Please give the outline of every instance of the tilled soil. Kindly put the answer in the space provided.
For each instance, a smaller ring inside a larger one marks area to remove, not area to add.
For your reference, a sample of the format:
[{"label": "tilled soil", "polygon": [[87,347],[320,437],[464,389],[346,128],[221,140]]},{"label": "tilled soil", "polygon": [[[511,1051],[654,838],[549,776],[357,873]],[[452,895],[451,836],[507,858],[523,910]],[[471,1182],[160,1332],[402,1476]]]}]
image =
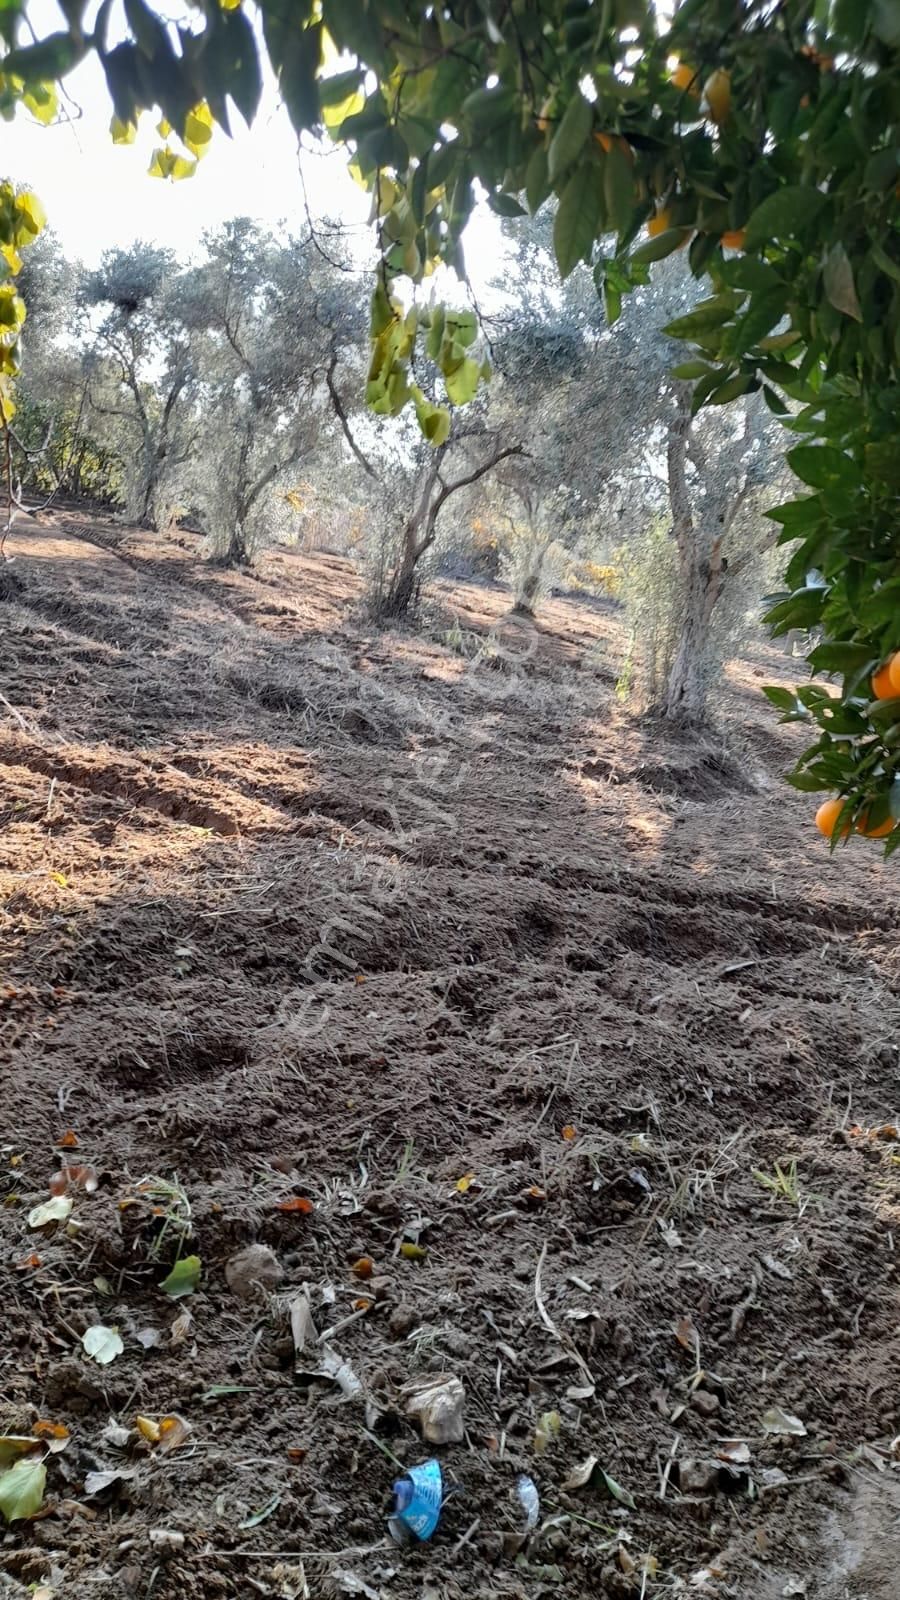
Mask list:
[{"label": "tilled soil", "polygon": [[[536,627],[511,618],[500,589],[435,586],[437,608],[418,633],[370,631],[350,566],[336,557],[271,554],[252,577],[212,570],[188,537],[168,541],[70,510],[15,534],[0,579],[0,801],[2,808],[2,1086],[3,1433],[28,1434],[37,1420],[69,1429],[67,1448],[48,1455],[45,1510],[0,1538],[0,1592],[179,1600],[203,1596],[652,1596],[684,1591],[750,1600],[790,1594],[874,1600],[896,1594],[899,1400],[895,1237],[900,1197],[896,871],[861,839],[832,858],[811,825],[812,804],[780,783],[801,736],[776,724],[757,690],[793,666],[766,648],[729,667],[719,701],[729,743],[686,741],[626,713],[614,693],[623,640],[613,609],[553,601]],[[432,1542],[401,1550],[386,1532],[392,1479],[435,1453],[449,1494]],[[405,1412],[404,1385],[427,1374],[454,1374],[465,1387],[464,1440],[432,1448]],[[62,1162],[96,1168],[96,1192],[73,1188],[70,1220],[29,1231],[28,1217]],[[236,1295],[225,1264],[252,1242],[274,1251],[280,1278]],[[180,1250],[203,1263],[196,1292],[174,1301],[160,1286]],[[124,1350],[105,1366],[88,1358],[80,1337],[93,1323],[118,1329]],[[192,1430],[174,1449],[144,1439],[134,1422],[177,1414]],[[518,1480],[527,1473],[541,1495],[539,1526],[526,1538]],[[299,1355],[291,1335],[306,1290],[313,1326]]]}]

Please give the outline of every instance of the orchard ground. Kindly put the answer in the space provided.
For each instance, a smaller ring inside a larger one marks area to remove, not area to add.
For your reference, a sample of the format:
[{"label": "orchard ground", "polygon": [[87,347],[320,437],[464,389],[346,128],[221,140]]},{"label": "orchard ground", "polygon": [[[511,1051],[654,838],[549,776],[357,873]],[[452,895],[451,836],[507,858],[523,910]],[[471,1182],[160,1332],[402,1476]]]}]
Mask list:
[{"label": "orchard ground", "polygon": [[[780,781],[803,735],[776,724],[759,685],[792,679],[794,664],[763,646],[727,667],[719,704],[731,751],[637,721],[614,695],[623,643],[614,609],[554,600],[536,626],[511,618],[501,589],[436,584],[423,632],[377,633],[360,620],[357,578],[339,557],[270,553],[252,576],[212,570],[188,534],[166,541],[72,509],[15,531],[2,574],[2,1084],[3,1434],[49,1419],[71,1430],[68,1448],[49,1457],[45,1516],[13,1525],[0,1540],[0,1593],[48,1583],[54,1596],[231,1597],[376,1593],[385,1599],[699,1593],[726,1598],[893,1596],[899,1540],[896,1226],[900,1211],[897,872],[862,838],[832,856],[813,825],[814,802]],[[392,1478],[431,1453],[404,1412],[403,1384],[430,1371],[456,1374],[465,1386],[465,1441],[438,1449],[450,1495],[432,1544],[401,1551],[385,1534]],[[190,1251],[203,1261],[197,1292],[174,1303],[159,1287],[173,1256],[139,1182],[176,1176],[191,1209]],[[74,1192],[73,1231],[30,1232],[26,1222],[61,1158],[97,1167],[97,1193]],[[254,1240],[271,1247],[283,1272],[273,1294],[242,1301],[227,1286],[228,1258]],[[121,1430],[174,1412],[193,1430],[169,1453]],[[125,1351],[106,1367],[87,1359],[80,1336],[94,1322],[119,1328]],[[289,1308],[306,1285],[317,1335],[295,1357]],[[516,1480],[527,1472],[542,1496],[539,1530],[526,1542]],[[347,1362],[361,1385],[351,1398],[318,1370],[326,1346]],[[617,1499],[598,1471],[581,1488],[564,1485],[590,1455],[622,1490]],[[84,1482],[95,1471],[121,1473],[93,1495]]]}]

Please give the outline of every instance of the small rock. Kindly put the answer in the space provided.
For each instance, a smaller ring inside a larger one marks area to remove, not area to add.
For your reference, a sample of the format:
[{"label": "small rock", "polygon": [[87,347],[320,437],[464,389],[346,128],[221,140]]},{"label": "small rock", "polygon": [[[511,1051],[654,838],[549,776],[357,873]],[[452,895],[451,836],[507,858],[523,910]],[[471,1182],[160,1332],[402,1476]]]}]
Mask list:
[{"label": "small rock", "polygon": [[679,1487],[682,1495],[705,1495],[714,1493],[717,1486],[719,1470],[719,1463],[713,1460],[706,1460],[689,1458],[681,1461],[679,1468]]},{"label": "small rock", "polygon": [[405,1302],[401,1302],[393,1311],[390,1317],[388,1325],[389,1331],[393,1338],[404,1337],[417,1324],[419,1317],[415,1307]]},{"label": "small rock", "polygon": [[435,1374],[413,1381],[405,1386],[403,1393],[406,1413],[419,1419],[423,1437],[428,1442],[439,1444],[462,1441],[464,1437],[463,1410],[465,1394],[461,1381],[451,1374]]},{"label": "small rock", "polygon": [[716,1414],[721,1406],[718,1396],[706,1390],[698,1389],[692,1394],[690,1403],[692,1408],[704,1416],[710,1417]]},{"label": "small rock", "polygon": [[233,1255],[225,1265],[225,1275],[229,1288],[237,1298],[247,1301],[260,1298],[265,1294],[273,1292],[283,1275],[281,1266],[275,1254],[268,1246],[254,1243]]}]

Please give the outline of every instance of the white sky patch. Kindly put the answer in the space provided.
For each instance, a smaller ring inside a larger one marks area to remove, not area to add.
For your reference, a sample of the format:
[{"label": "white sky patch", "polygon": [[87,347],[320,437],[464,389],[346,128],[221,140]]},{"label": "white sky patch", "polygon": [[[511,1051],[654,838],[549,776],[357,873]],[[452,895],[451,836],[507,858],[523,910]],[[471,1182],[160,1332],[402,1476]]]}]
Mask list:
[{"label": "white sky patch", "polygon": [[[339,149],[305,150],[298,156],[298,142],[265,61],[263,97],[251,130],[233,110],[231,139],[217,128],[194,177],[174,183],[147,176],[152,150],[164,142],[156,131],[157,115],[144,113],[134,145],[115,146],[108,131],[112,109],[100,63],[91,55],[64,80],[63,108],[72,119],[45,129],[32,122],[22,109],[3,131],[4,157],[1,176],[36,190],[67,254],[93,266],[105,248],[127,247],[137,238],[169,247],[185,262],[202,254],[202,234],[236,216],[249,216],[278,232],[305,232],[304,185],[312,217],[342,220],[354,233],[363,260],[372,248],[367,226],[371,200],[348,175],[346,153]],[[497,219],[481,204],[465,236],[467,262],[476,292],[482,294],[504,251]],[[61,27],[55,0],[34,0],[28,9],[39,38]]]}]

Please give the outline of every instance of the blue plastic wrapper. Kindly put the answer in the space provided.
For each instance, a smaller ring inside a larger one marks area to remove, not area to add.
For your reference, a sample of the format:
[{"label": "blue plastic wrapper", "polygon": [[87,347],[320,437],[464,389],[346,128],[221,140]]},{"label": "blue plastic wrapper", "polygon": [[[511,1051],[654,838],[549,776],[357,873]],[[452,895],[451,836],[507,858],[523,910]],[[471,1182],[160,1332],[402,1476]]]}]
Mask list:
[{"label": "blue plastic wrapper", "polygon": [[430,1539],[437,1526],[442,1505],[443,1491],[441,1467],[437,1459],[431,1459],[420,1465],[409,1468],[404,1476],[396,1480],[393,1486],[395,1505],[389,1524],[393,1536],[401,1542],[413,1536],[422,1542]]}]

